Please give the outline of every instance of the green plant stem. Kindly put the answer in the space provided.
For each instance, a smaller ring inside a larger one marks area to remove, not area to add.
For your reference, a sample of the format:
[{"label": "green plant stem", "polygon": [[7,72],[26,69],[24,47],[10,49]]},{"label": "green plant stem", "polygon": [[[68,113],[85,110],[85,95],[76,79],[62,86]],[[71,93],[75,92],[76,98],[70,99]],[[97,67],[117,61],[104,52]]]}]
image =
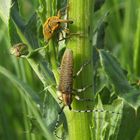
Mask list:
[{"label": "green plant stem", "polygon": [[[70,30],[73,33],[77,33],[81,34],[79,35],[72,36],[68,43],[67,47],[72,49],[73,50],[74,58],[74,73],[76,73],[79,69],[82,64],[90,60],[91,60],[91,63],[87,66],[84,69],[78,77],[76,77],[74,87],[75,89],[84,87],[84,86],[93,84],[93,71],[92,58],[92,54],[93,50],[91,42],[91,38],[92,33],[91,32],[92,25],[91,23],[93,19],[91,19],[92,15],[93,5],[93,1],[91,0],[70,0],[69,3],[70,3],[69,14],[69,18],[73,20],[73,25],[71,25]],[[65,110],[67,119],[69,135],[70,140],[81,140],[79,139],[86,140],[91,140],[90,128],[91,126],[91,113],[75,113],[66,109]],[[84,101],[84,102],[77,101],[74,99],[72,104],[72,108],[78,110],[86,110],[90,108],[93,108],[93,102]],[[93,88],[89,88],[84,92],[78,94],[80,98],[92,98],[93,100]],[[88,106],[89,108],[86,107]]]},{"label": "green plant stem", "polygon": [[133,60],[134,66],[134,71],[137,76],[140,76],[140,54],[139,56],[140,52],[140,23],[139,25],[140,17],[140,11],[139,9],[138,14],[137,25],[135,37],[134,42],[134,62]]},{"label": "green plant stem", "polygon": [[55,80],[58,86],[59,78],[58,68],[57,64],[56,55],[55,46],[56,48],[55,44],[55,40],[54,42],[52,38],[49,42],[49,47],[50,45],[49,49],[50,47],[50,58],[52,69],[52,71],[55,77]]}]

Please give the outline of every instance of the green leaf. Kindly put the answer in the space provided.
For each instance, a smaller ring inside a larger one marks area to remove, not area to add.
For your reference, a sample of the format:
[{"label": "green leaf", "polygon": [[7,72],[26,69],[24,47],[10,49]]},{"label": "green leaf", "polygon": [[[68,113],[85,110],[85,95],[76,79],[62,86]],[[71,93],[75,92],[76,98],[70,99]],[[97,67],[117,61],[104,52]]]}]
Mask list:
[{"label": "green leaf", "polygon": [[122,113],[121,112],[123,105],[122,100],[119,99],[115,100],[114,100],[113,104],[109,105],[107,105],[103,106],[101,102],[99,96],[98,99],[98,103],[96,107],[96,109],[102,109],[110,111],[111,112],[99,112],[93,113],[92,124],[94,125],[91,127],[92,133],[92,139],[95,140],[111,140],[111,139],[115,140],[117,137],[118,132],[121,120],[121,116],[123,115],[119,114],[111,113],[112,111],[117,113],[118,112]]},{"label": "green leaf", "polygon": [[0,16],[5,23],[7,26],[8,24],[9,15],[11,4],[11,0],[0,0]]},{"label": "green leaf", "polygon": [[12,21],[10,17],[9,22],[9,31],[10,39],[10,43],[12,46],[20,42],[21,42],[21,40],[17,33],[16,28],[13,22],[13,19]]},{"label": "green leaf", "polygon": [[101,89],[100,87],[100,91],[99,89],[97,96],[99,94],[103,104],[109,104],[110,99],[110,95],[111,93],[108,88],[104,85]]},{"label": "green leaf", "polygon": [[[36,27],[37,19],[36,14],[32,16],[28,23],[27,22],[26,26],[22,20],[22,19],[19,15],[18,9],[18,5],[17,3],[12,7],[11,12],[11,17],[10,21],[13,23],[10,25],[9,24],[9,28],[11,28],[10,33],[11,41],[13,44],[18,42],[13,42],[19,40],[20,40],[28,46],[30,52],[34,49],[32,48],[37,48],[37,50],[41,50],[41,48],[39,48],[38,49],[38,41],[37,30],[37,25]],[[52,84],[52,81],[54,81],[52,77],[48,71],[46,71],[46,67],[48,67],[47,63],[44,62],[42,65],[42,62],[41,63],[40,58],[42,58],[42,55],[41,57],[36,56],[36,59],[35,57],[36,53],[38,56],[38,54],[40,55],[40,53],[38,53],[38,51],[35,50],[35,51],[32,52],[30,58],[27,59],[29,63],[40,79],[42,83],[43,83],[45,87]],[[55,92],[51,90],[53,93],[54,97],[56,97],[56,96]],[[17,32],[16,34],[14,33]],[[31,57],[32,55],[32,59]],[[43,61],[45,60],[41,60]],[[39,64],[41,65],[38,65]]]},{"label": "green leaf", "polygon": [[31,96],[28,98],[30,98],[37,104],[41,105],[41,101],[39,97],[36,92],[35,92],[25,83],[16,78],[16,77],[9,72],[8,72],[6,68],[5,70],[5,68],[0,66],[0,73],[1,73],[5,76],[9,78],[13,84],[17,86],[17,87],[21,89],[25,92],[26,96]]},{"label": "green leaf", "polygon": [[103,5],[105,1],[106,0],[95,0],[94,9],[95,12],[100,9]]},{"label": "green leaf", "polygon": [[131,86],[127,80],[127,78],[123,71],[123,70],[120,65],[117,61],[115,57],[114,57],[107,51],[103,50],[99,50],[100,61],[102,66],[103,67],[105,72],[111,81],[115,88],[116,92],[119,96],[127,101],[127,102],[135,107],[138,107],[140,104],[140,91]]},{"label": "green leaf", "polygon": [[126,103],[125,102],[123,109],[123,114],[121,120],[121,124],[119,128],[117,139],[120,140],[125,140],[123,139],[130,140],[140,140],[138,139],[134,139],[140,137],[137,135],[140,135],[140,118],[139,120],[140,116],[140,110],[138,109],[136,113],[136,111],[133,107]]},{"label": "green leaf", "polygon": [[38,9],[38,15],[40,16],[42,23],[44,23],[46,19],[47,9],[45,8],[47,8],[46,4],[47,6],[46,1],[42,0],[39,0],[39,5],[40,5]]},{"label": "green leaf", "polygon": [[[11,17],[9,21],[9,25],[10,31],[9,29],[11,41],[12,45],[16,43],[20,43],[15,39],[16,37],[18,40],[19,41],[21,38],[22,41],[24,43],[29,44],[34,48],[38,48],[39,46],[38,42],[37,25],[37,15],[35,14],[31,17],[27,24],[26,25],[24,21],[23,21],[21,16],[20,16],[18,8],[18,4],[16,2],[16,5],[15,3],[11,9]],[[20,39],[19,39],[17,38],[20,38]]]},{"label": "green leaf", "polygon": [[51,134],[45,125],[38,111],[37,105],[39,105],[41,108],[42,104],[41,106],[41,101],[39,97],[38,95],[37,97],[37,93],[32,90],[29,86],[18,79],[3,67],[1,65],[0,68],[0,73],[7,77],[11,82],[21,90],[24,92],[20,92],[22,96],[28,105],[29,108],[31,112],[35,115],[37,120],[40,125],[41,130],[42,128],[43,134],[47,139],[53,139]]}]

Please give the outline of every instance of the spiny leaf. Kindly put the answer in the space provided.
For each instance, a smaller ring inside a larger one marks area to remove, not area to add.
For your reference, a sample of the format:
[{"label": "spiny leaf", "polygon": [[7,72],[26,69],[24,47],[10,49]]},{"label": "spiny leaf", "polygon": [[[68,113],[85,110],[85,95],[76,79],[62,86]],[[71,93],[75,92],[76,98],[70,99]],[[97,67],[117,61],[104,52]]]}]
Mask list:
[{"label": "spiny leaf", "polygon": [[102,66],[103,67],[105,72],[111,81],[115,88],[115,89],[119,96],[126,100],[127,102],[135,107],[138,107],[140,104],[140,91],[131,86],[127,80],[127,78],[124,73],[123,70],[120,65],[117,61],[116,58],[111,55],[108,51],[103,50],[99,50],[100,61]]}]

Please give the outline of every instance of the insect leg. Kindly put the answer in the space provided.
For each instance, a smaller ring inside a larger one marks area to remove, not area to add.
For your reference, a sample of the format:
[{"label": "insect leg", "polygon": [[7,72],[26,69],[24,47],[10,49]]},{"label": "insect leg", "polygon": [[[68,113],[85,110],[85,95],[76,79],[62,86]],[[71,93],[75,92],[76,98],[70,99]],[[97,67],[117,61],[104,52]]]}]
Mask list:
[{"label": "insect leg", "polygon": [[73,89],[73,93],[74,92],[80,93],[83,92],[89,88],[93,86],[94,85],[88,85],[83,88],[79,89]]},{"label": "insect leg", "polygon": [[[64,33],[65,31],[67,35],[68,36],[62,39],[69,39],[73,36],[76,35],[74,36],[78,35],[80,37],[84,37],[80,34],[82,33],[72,33],[68,32],[68,29],[64,29]],[[58,40],[61,41],[63,40]]]},{"label": "insect leg", "polygon": [[[96,112],[94,113],[98,112],[102,112],[114,114],[119,115],[123,114],[119,112],[110,111],[110,110],[99,109],[95,109],[81,110],[77,110],[73,109],[70,111],[77,112],[85,113],[88,112],[86,113]],[[87,89],[93,86],[94,85],[89,85],[85,87],[80,89],[73,89],[74,92],[80,92],[78,93],[83,92]],[[79,96],[75,95],[75,99],[77,99],[79,101],[94,101],[94,100],[89,98],[81,99]]]},{"label": "insect leg", "polygon": [[59,33],[61,33],[61,35],[62,35],[60,39],[58,39],[58,42],[62,41],[68,38],[66,37],[64,37],[64,35],[62,31],[64,30],[60,29]]},{"label": "insect leg", "polygon": [[70,6],[68,5],[60,9],[59,10],[57,14],[58,17],[60,17],[64,15],[65,14],[65,10]]},{"label": "insect leg", "polygon": [[[58,40],[58,42],[62,41],[66,39],[69,39],[70,38],[70,34],[69,36],[70,32],[68,28],[61,27],[59,32],[57,33],[61,33],[62,37],[62,38]],[[67,35],[68,33],[68,36],[64,35],[67,36],[65,38],[64,36],[63,30]]]},{"label": "insect leg", "polygon": [[101,112],[101,113],[104,112],[114,114],[119,115],[123,114],[120,112],[116,112],[108,110],[101,109],[97,109],[85,110],[78,110],[72,109],[71,111],[75,112],[79,113],[77,112],[83,113],[88,112],[86,113],[95,112],[95,113],[98,112],[96,113]]},{"label": "insect leg", "polygon": [[85,67],[89,64],[91,63],[90,59],[89,61],[85,62],[80,68],[77,72],[73,77],[74,78],[78,76],[79,76],[79,75],[82,71],[84,68]]},{"label": "insect leg", "polygon": [[95,101],[93,99],[89,98],[85,98],[83,99],[76,95],[73,97],[79,101]]},{"label": "insect leg", "polygon": [[59,23],[68,23],[72,24],[74,22],[72,20],[64,19],[56,19],[58,20],[54,20],[54,22]]},{"label": "insect leg", "polygon": [[[83,92],[89,88],[93,86],[91,85],[87,85],[86,87],[79,89],[73,89],[73,93],[74,92],[80,93]],[[82,99],[77,95],[73,94],[76,100],[77,99],[79,101],[95,101],[93,99],[89,98]]]},{"label": "insect leg", "polygon": [[[67,37],[64,37],[62,34],[62,39],[57,40],[59,41],[63,41],[64,39],[68,39],[75,35],[77,36],[78,34],[79,37],[83,37],[84,35],[81,33],[71,33],[68,28],[62,27],[61,25],[61,29],[60,27],[61,30],[60,33],[63,34],[62,31],[64,31],[67,35]],[[65,20],[66,23],[69,23],[67,22],[72,23],[72,22],[70,19],[68,22]],[[61,23],[62,23],[62,22],[61,21]]]}]

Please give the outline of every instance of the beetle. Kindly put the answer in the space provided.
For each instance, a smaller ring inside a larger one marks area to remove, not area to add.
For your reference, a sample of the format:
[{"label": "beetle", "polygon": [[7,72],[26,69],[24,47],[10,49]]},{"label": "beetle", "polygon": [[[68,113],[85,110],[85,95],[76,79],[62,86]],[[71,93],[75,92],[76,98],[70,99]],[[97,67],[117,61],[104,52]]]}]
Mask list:
[{"label": "beetle", "polygon": [[[80,92],[81,92],[85,91],[88,87],[92,86],[90,85],[85,87],[81,89],[78,89],[74,90],[73,87],[73,78],[79,75],[83,69],[83,67],[84,67],[89,63],[85,63],[76,74],[76,75],[73,76],[73,68],[74,64],[73,59],[73,54],[72,50],[67,48],[64,53],[61,61],[60,72],[60,79],[57,92],[58,98],[63,104],[63,108],[62,106],[61,110],[58,115],[57,121],[56,121],[54,133],[56,137],[62,139],[61,137],[57,136],[57,135],[56,131],[59,123],[59,119],[60,115],[62,112],[65,106],[68,106],[70,110],[72,109],[71,105],[73,97],[73,91]],[[75,95],[76,99],[81,100],[86,100],[86,101],[90,99],[80,99],[77,95],[76,97]]]},{"label": "beetle", "polygon": [[[49,41],[53,36],[56,32],[56,31],[60,30],[64,30],[65,32],[69,32],[69,30],[67,29],[63,29],[65,28],[61,26],[61,23],[68,23],[72,24],[74,22],[71,20],[65,19],[61,19],[62,15],[61,14],[62,9],[60,9],[57,14],[56,16],[49,17],[45,22],[43,26],[43,34],[46,41]],[[65,9],[64,7],[63,9]]]},{"label": "beetle", "polygon": [[62,59],[60,69],[61,67],[60,72],[60,79],[58,87],[58,92],[57,90],[58,98],[62,101],[63,101],[64,106],[68,106],[71,111],[72,96],[73,82],[73,53],[71,49],[66,49]]},{"label": "beetle", "polygon": [[58,91],[57,92],[58,98],[63,104],[63,105],[60,112],[58,113],[58,117],[55,125],[54,134],[57,138],[62,139],[61,137],[57,136],[57,130],[59,123],[60,118],[60,114],[61,114],[65,106],[68,106],[71,111],[76,112],[82,112],[80,113],[89,112],[106,112],[119,115],[121,113],[112,111],[101,109],[83,110],[78,110],[72,109],[71,104],[72,104],[73,96],[75,96],[76,99],[83,101],[94,101],[91,99],[81,99],[73,94],[73,92],[82,92],[86,90],[88,88],[92,86],[92,84],[80,89],[73,89],[73,79],[81,73],[84,67],[88,65],[91,62],[89,61],[88,61],[82,65],[80,69],[76,74],[77,75],[73,75],[73,69],[74,65],[73,54],[72,50],[67,48],[64,53],[61,61],[60,72],[60,79],[58,87]]},{"label": "beetle", "polygon": [[73,92],[82,92],[86,90],[88,88],[92,86],[93,85],[89,85],[83,88],[79,89],[73,89],[73,79],[79,75],[83,69],[83,68],[89,64],[89,61],[88,61],[82,65],[80,69],[76,74],[77,75],[73,75],[73,69],[74,65],[73,58],[73,54],[72,50],[67,48],[64,53],[64,54],[62,58],[60,69],[60,79],[57,92],[58,98],[62,102],[64,107],[63,108],[66,106],[68,106],[70,110],[72,109],[71,105],[73,97],[74,96],[77,100],[86,101],[84,100],[88,101],[92,99],[81,99],[77,96],[74,95]]}]

